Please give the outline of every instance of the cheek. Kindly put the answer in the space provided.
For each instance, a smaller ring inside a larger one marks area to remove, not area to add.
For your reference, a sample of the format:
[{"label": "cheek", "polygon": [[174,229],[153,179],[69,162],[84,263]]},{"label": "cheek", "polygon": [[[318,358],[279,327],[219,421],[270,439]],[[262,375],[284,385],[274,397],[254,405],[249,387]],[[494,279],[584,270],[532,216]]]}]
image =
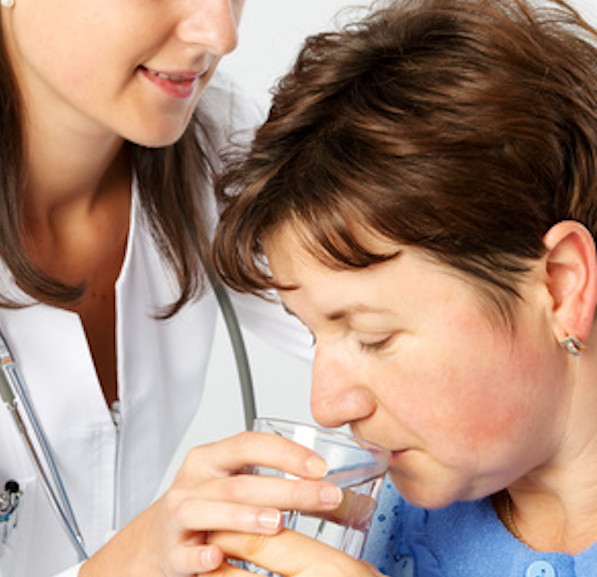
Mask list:
[{"label": "cheek", "polygon": [[478,369],[463,372],[451,367],[432,372],[424,371],[412,375],[410,380],[414,383],[420,383],[420,389],[416,391],[408,391],[395,397],[392,403],[393,407],[400,407],[393,412],[401,415],[406,427],[424,439],[425,443],[442,445],[446,443],[459,449],[478,449],[491,444],[499,437],[504,437],[522,407],[503,387],[499,379]]},{"label": "cheek", "polygon": [[513,393],[493,371],[472,370],[465,373],[458,373],[447,377],[438,390],[438,395],[450,400],[438,404],[436,399],[436,409],[430,416],[438,430],[443,429],[444,433],[456,447],[478,452],[482,452],[500,442],[510,443],[516,435],[517,421],[523,417],[527,410],[517,392]]},{"label": "cheek", "polygon": [[33,15],[32,21],[27,21],[28,14],[21,14],[20,21],[15,23],[15,39],[17,51],[17,58],[22,64],[23,68],[43,82],[53,86],[57,92],[66,92],[85,86],[99,75],[104,73],[98,65],[98,60],[104,56],[109,45],[105,41],[94,43],[91,35],[85,34],[81,27],[75,27],[68,22],[64,22],[61,29],[55,25],[45,26],[44,19],[52,17],[42,13]]},{"label": "cheek", "polygon": [[508,337],[497,335],[477,325],[472,331],[467,330],[464,334],[476,335],[475,339],[452,339],[451,344],[447,334],[441,339],[442,345],[429,349],[427,362],[410,362],[407,369],[403,366],[398,369],[396,380],[400,385],[393,388],[391,403],[395,413],[401,415],[407,427],[422,436],[433,445],[440,445],[446,450],[483,452],[500,444],[504,446],[519,442],[520,436],[529,433],[529,428],[534,428],[537,420],[553,411],[553,406],[546,401],[545,389],[548,384],[545,365],[541,352],[530,339],[518,338],[513,343]]}]

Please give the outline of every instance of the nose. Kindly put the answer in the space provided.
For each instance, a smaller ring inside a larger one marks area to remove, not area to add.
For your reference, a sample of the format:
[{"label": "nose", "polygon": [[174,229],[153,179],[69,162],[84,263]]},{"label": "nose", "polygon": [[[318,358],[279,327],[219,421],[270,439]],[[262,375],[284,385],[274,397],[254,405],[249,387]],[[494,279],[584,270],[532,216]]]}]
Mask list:
[{"label": "nose", "polygon": [[184,10],[177,31],[179,39],[187,44],[199,45],[215,56],[222,56],[234,50],[238,42],[238,26],[241,14],[242,0],[183,0]]},{"label": "nose", "polygon": [[376,403],[375,397],[371,389],[366,386],[366,375],[360,375],[360,369],[354,361],[347,355],[318,344],[315,354],[312,375],[311,406],[312,415],[319,424],[325,427],[338,427],[365,419],[375,413]]}]

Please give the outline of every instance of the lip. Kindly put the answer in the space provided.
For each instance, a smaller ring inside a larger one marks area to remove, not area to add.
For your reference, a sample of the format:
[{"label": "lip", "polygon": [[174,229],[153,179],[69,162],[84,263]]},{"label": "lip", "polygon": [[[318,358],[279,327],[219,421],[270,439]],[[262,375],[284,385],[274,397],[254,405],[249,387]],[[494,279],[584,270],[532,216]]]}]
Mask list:
[{"label": "lip", "polygon": [[198,72],[192,71],[170,70],[159,70],[151,69],[140,65],[139,70],[141,74],[155,86],[159,88],[168,96],[180,99],[185,99],[192,96],[198,83],[198,79],[205,74],[205,71]]}]

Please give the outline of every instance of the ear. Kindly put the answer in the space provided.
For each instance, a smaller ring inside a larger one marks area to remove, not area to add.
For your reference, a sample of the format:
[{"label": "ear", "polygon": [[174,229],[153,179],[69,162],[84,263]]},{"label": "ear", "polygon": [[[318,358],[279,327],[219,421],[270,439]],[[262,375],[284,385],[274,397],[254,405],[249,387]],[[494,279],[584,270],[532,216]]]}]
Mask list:
[{"label": "ear", "polygon": [[587,338],[593,322],[597,298],[597,275],[596,248],[592,235],[581,223],[574,221],[561,221],[555,225],[545,234],[543,241],[546,248],[547,286],[553,300],[554,335],[559,342],[567,336],[574,335],[584,342]]}]

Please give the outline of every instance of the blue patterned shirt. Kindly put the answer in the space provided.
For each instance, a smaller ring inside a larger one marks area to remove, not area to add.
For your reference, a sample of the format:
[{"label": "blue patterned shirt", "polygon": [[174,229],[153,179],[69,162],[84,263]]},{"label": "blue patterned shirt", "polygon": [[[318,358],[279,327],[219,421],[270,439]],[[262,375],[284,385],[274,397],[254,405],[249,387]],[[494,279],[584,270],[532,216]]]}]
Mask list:
[{"label": "blue patterned shirt", "polygon": [[469,502],[459,502],[439,510],[425,510],[407,503],[397,492],[391,483],[387,481],[382,492],[379,506],[365,548],[363,558],[373,564],[383,573],[392,577],[597,577],[597,543],[577,555],[556,552],[546,553],[534,551],[511,535],[496,515],[490,498]]}]

